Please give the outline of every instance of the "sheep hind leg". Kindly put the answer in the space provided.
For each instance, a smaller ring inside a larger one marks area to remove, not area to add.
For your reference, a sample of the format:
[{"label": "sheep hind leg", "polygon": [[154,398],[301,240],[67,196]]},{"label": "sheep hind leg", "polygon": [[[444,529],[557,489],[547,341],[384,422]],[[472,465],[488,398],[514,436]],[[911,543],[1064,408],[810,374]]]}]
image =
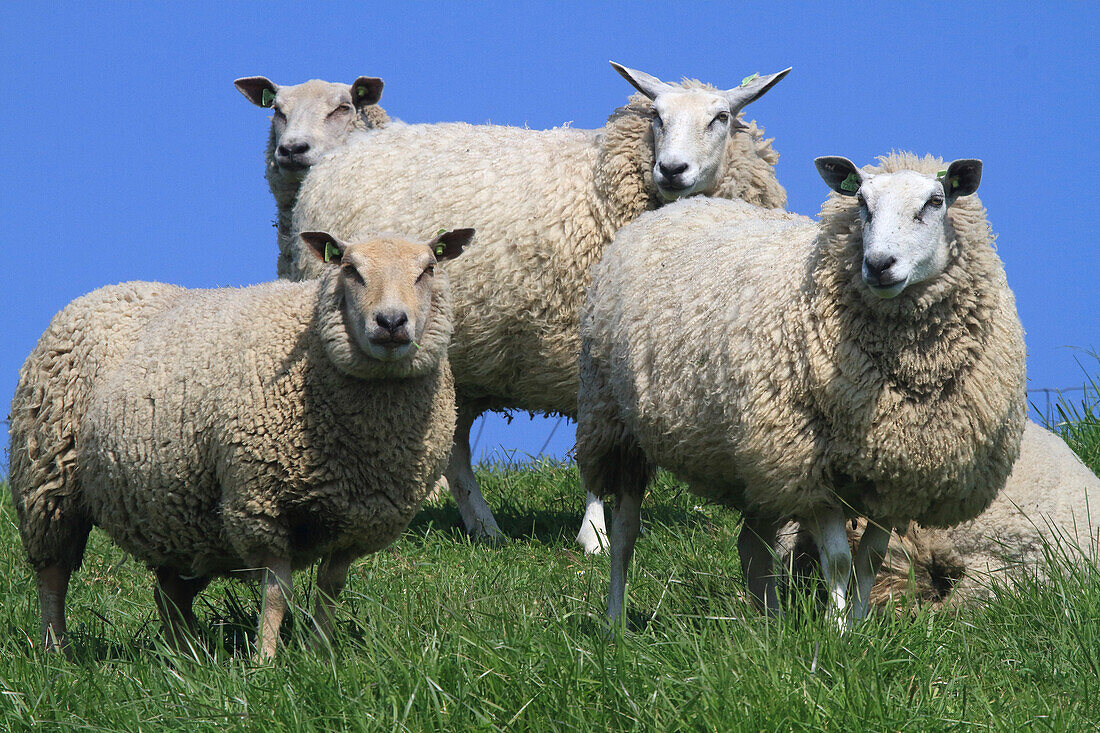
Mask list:
[{"label": "sheep hind leg", "polygon": [[42,619],[41,626],[43,639],[46,651],[61,650],[68,651],[68,642],[66,632],[65,607],[67,591],[72,569],[66,563],[58,562],[45,567],[36,572],[36,578]]},{"label": "sheep hind leg", "polygon": [[354,558],[349,556],[329,556],[323,559],[317,573],[317,595],[314,616],[317,626],[317,646],[332,642],[335,625],[334,612],[337,598],[345,586],[349,567]]},{"label": "sheep hind leg", "polygon": [[445,477],[456,502],[466,530],[472,537],[497,542],[506,539],[496,522],[481,492],[471,464],[470,429],[478,414],[477,410],[468,404],[460,402],[451,454],[445,473]]},{"label": "sheep hind leg", "polygon": [[609,545],[603,501],[589,490],[587,494],[586,508],[581,527],[575,541],[582,546],[586,554],[601,554],[606,551]]},{"label": "sheep hind leg", "polygon": [[270,558],[262,564],[264,581],[264,605],[261,614],[257,638],[256,662],[262,662],[270,660],[274,657],[278,643],[280,627],[292,596],[291,562],[285,558]]},{"label": "sheep hind leg", "polygon": [[188,649],[198,638],[198,625],[193,609],[193,600],[210,582],[210,576],[185,577],[172,568],[158,567],[155,571],[157,583],[154,593],[156,606],[161,619],[167,641],[176,650]]},{"label": "sheep hind leg", "polygon": [[746,513],[738,540],[738,549],[744,578],[755,605],[770,617],[778,617],[782,614],[777,591],[776,554],[776,545],[779,530],[785,522]]},{"label": "sheep hind leg", "polygon": [[845,631],[848,624],[847,609],[848,603],[847,592],[852,570],[852,558],[847,536],[845,516],[840,508],[829,508],[815,513],[805,523],[819,549],[821,565],[829,600],[827,619],[836,624],[841,632]]},{"label": "sheep hind leg", "polygon": [[861,622],[867,615],[869,607],[871,590],[886,553],[891,535],[891,528],[869,520],[856,552],[853,562],[855,578],[854,598],[851,606],[849,618],[851,623]]}]

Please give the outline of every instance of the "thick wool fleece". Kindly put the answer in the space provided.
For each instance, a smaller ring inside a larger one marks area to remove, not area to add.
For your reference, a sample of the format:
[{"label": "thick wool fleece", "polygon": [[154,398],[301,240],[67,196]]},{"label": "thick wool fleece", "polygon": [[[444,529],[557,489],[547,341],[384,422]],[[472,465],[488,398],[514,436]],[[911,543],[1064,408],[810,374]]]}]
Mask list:
[{"label": "thick wool fleece", "polygon": [[345,328],[335,267],[321,279],[306,283],[276,282],[241,289],[187,290],[147,282],[106,287],[74,302],[56,317],[23,367],[12,411],[12,489],[26,551],[36,569],[58,562],[94,523],[145,563],[196,576],[257,567],[267,556],[287,556],[296,568],[332,552],[356,555],[385,547],[404,529],[444,468],[455,422],[453,385],[445,357],[453,320],[445,278],[436,278],[431,318],[412,363],[397,371],[359,352]]},{"label": "thick wool fleece", "polygon": [[903,538],[895,535],[871,595],[872,603],[902,602],[915,596],[921,603],[956,605],[987,598],[993,582],[1002,584],[1025,573],[1042,579],[1051,569],[1044,557],[1045,548],[1076,561],[1095,562],[1100,559],[1100,480],[1072,451],[1061,438],[1028,421],[1022,440],[1020,455],[1005,486],[986,511],[972,520],[946,529],[926,528],[913,523]]},{"label": "thick wool fleece", "polygon": [[[860,281],[861,229],[856,200],[833,195],[824,205],[820,225],[804,217],[759,209],[739,201],[689,199],[646,214],[622,230],[595,269],[583,323],[577,459],[585,476],[595,476],[605,456],[640,447],[650,462],[673,470],[703,496],[765,515],[788,518],[847,503],[854,513],[903,527],[911,518],[931,527],[956,524],[980,513],[1003,485],[1016,458],[1025,419],[1024,349],[1022,331],[982,206],[974,196],[957,200],[948,211],[954,242],[947,270],[932,282],[913,286],[893,300],[878,300]],[[934,175],[943,162],[897,154],[882,159],[881,171],[913,169]],[[614,491],[614,486],[594,485],[595,493]]]},{"label": "thick wool fleece", "polygon": [[[290,277],[293,254],[300,242],[296,232],[291,232],[293,209],[303,180],[307,171],[285,171],[275,161],[276,135],[274,124],[272,124],[265,153],[265,176],[277,205],[277,217],[276,224],[279,253],[277,261],[277,274],[280,279]],[[362,107],[353,124],[354,130],[365,131],[380,128],[390,123],[390,117],[380,105],[367,105]]]},{"label": "thick wool fleece", "polygon": [[[577,387],[578,321],[591,266],[620,227],[660,203],[652,177],[653,158],[650,101],[636,94],[628,105],[616,111],[602,130],[556,129],[541,131],[510,127],[456,123],[396,126],[359,136],[339,153],[315,165],[304,183],[295,209],[294,230],[320,229],[341,237],[366,227],[407,232],[413,236],[431,236],[439,227],[476,226],[477,239],[460,258],[446,264],[454,288],[456,323],[450,358],[460,396],[482,405],[575,415]],[[740,196],[766,207],[785,206],[785,192],[775,179],[773,166],[778,157],[755,124],[734,135],[728,144],[726,168],[714,194]],[[292,278],[313,277],[318,272],[306,253],[299,253]]]}]

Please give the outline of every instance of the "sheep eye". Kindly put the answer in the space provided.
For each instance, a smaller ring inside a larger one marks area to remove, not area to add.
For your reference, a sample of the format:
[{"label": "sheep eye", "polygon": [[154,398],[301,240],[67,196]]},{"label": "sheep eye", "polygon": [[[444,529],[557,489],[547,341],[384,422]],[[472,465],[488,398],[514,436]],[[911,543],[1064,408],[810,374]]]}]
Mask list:
[{"label": "sheep eye", "polygon": [[333,110],[328,116],[332,116],[338,113],[345,113],[351,111],[351,105],[347,103],[342,103]]},{"label": "sheep eye", "polygon": [[658,129],[663,128],[663,121],[658,113],[654,113],[653,122],[653,126]]},{"label": "sheep eye", "polygon": [[285,120],[286,116],[282,110],[278,108],[273,108],[273,113],[275,118],[281,120]]},{"label": "sheep eye", "polygon": [[865,199],[862,194],[857,194],[857,201],[860,208],[865,217],[868,222],[872,220],[872,215]]},{"label": "sheep eye", "polygon": [[434,277],[435,265],[428,265],[424,270],[418,277],[416,282],[420,282],[426,277]]},{"label": "sheep eye", "polygon": [[345,275],[354,281],[360,284],[364,284],[364,280],[360,272],[351,264],[345,264],[342,269]]},{"label": "sheep eye", "polygon": [[928,201],[924,206],[931,206],[934,208],[938,208],[943,205],[944,201],[943,195],[934,194]]},{"label": "sheep eye", "polygon": [[709,127],[715,125],[715,123],[724,124],[728,124],[730,117],[729,113],[725,112],[719,112],[714,118],[708,126]]}]

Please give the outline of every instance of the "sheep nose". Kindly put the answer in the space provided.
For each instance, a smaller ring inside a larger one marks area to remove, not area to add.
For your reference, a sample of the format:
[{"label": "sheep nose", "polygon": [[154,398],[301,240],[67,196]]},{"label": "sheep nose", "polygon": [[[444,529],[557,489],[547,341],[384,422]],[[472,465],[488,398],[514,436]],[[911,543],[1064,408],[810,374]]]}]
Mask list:
[{"label": "sheep nose", "polygon": [[669,164],[663,163],[659,163],[659,170],[665,178],[670,180],[686,171],[688,167],[687,163],[680,162]]},{"label": "sheep nose", "polygon": [[378,325],[392,334],[408,322],[407,314],[403,311],[376,312],[375,320]]},{"label": "sheep nose", "polygon": [[896,262],[896,257],[892,256],[887,256],[880,258],[865,258],[864,263],[868,273],[873,279],[880,280],[883,274],[889,270]]},{"label": "sheep nose", "polygon": [[295,142],[280,144],[277,151],[279,155],[286,157],[302,154],[306,152],[310,149],[310,143],[302,141],[300,142]]}]

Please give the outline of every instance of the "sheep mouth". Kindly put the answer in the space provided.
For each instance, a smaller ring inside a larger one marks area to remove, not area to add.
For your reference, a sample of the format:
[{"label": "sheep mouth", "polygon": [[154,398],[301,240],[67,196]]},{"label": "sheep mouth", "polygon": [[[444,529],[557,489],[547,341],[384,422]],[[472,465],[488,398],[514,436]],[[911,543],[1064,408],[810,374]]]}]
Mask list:
[{"label": "sheep mouth", "polygon": [[298,161],[290,158],[277,158],[276,161],[281,171],[289,173],[298,173],[306,171],[310,168],[310,164],[305,162]]},{"label": "sheep mouth", "polygon": [[897,296],[904,290],[908,283],[908,277],[895,282],[886,284],[882,282],[875,283],[865,282],[872,293],[882,299],[891,299]]}]

